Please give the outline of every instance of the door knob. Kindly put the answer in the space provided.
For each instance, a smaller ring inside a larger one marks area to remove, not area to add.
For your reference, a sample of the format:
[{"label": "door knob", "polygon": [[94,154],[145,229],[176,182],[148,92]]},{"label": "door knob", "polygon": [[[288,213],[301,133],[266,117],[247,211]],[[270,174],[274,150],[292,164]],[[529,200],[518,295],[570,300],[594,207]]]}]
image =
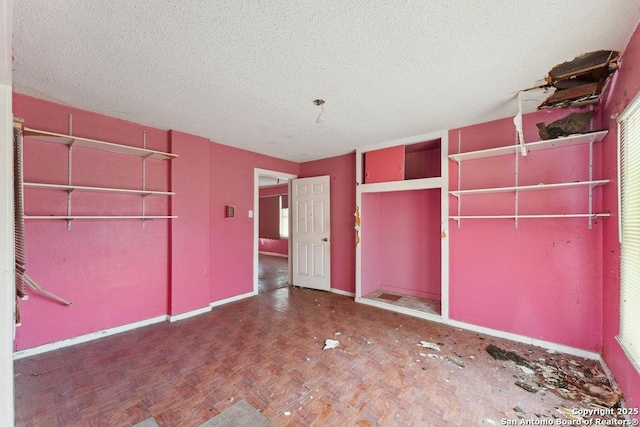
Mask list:
[{"label": "door knob", "polygon": [[330,241],[330,239],[325,237],[325,238],[322,239],[322,241],[326,242]]}]

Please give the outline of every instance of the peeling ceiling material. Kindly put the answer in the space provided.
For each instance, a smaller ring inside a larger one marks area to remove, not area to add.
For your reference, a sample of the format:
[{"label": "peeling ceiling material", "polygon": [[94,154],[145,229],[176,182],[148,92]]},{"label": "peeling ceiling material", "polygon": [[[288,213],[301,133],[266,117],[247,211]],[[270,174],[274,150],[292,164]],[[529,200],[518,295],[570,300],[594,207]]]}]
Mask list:
[{"label": "peeling ceiling material", "polygon": [[618,68],[617,60],[620,52],[607,50],[601,50],[581,55],[572,60],[558,65],[551,69],[546,79],[548,85],[556,88],[556,92],[537,108],[539,109],[550,108],[582,107],[596,104],[603,89],[608,79]]},{"label": "peeling ceiling material", "polygon": [[[640,18],[639,0],[487,0],[483,1],[357,0],[301,0],[294,2],[282,0],[108,0],[13,0],[13,84],[16,92],[159,128],[179,130],[227,145],[298,162],[345,154],[359,147],[416,137],[434,132],[512,116],[518,111],[518,90],[542,79],[553,64],[605,47],[622,53]],[[530,92],[524,101],[523,113],[534,111],[547,95]],[[313,105],[316,98],[327,102],[321,106]]]},{"label": "peeling ceiling material", "polygon": [[573,112],[564,117],[549,124],[541,123],[537,123],[538,133],[542,140],[546,140],[585,132],[586,127],[591,119],[594,115],[594,111],[589,111],[585,112]]}]

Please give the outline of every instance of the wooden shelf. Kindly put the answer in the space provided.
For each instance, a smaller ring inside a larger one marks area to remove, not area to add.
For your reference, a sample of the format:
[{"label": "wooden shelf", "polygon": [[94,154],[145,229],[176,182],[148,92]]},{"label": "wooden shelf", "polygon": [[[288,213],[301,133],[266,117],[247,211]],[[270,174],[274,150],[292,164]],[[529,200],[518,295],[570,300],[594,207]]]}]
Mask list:
[{"label": "wooden shelf", "polygon": [[586,214],[549,214],[527,215],[482,215],[460,216],[449,216],[449,219],[457,220],[464,219],[510,219],[533,218],[531,219],[540,218],[587,218],[608,217],[611,215],[608,213]]},{"label": "wooden shelf", "polygon": [[65,185],[53,184],[39,183],[25,182],[23,184],[25,188],[33,188],[57,190],[72,191],[106,192],[118,193],[137,194],[145,196],[154,195],[162,195],[171,196],[176,194],[174,192],[154,191],[144,190],[122,189],[118,188],[98,187],[85,186]]},{"label": "wooden shelf", "polygon": [[102,141],[38,130],[25,127],[23,133],[25,138],[29,138],[47,142],[57,143],[69,146],[70,145],[101,150],[115,153],[166,160],[170,160],[178,157],[177,155],[158,151],[106,142]]},{"label": "wooden shelf", "polygon": [[459,197],[462,195],[479,194],[484,194],[504,192],[525,191],[546,190],[581,187],[588,187],[592,188],[599,185],[603,185],[609,182],[609,180],[595,180],[593,181],[583,181],[566,183],[546,184],[541,184],[525,186],[511,187],[485,188],[454,191],[449,192],[452,196]]},{"label": "wooden shelf", "polygon": [[179,218],[176,216],[129,216],[111,215],[93,216],[89,215],[85,216],[79,215],[81,216],[70,216],[62,215],[64,216],[48,215],[25,215],[23,219],[30,220],[45,220],[49,219],[60,220],[90,219],[141,219],[145,220],[158,219],[172,219]]},{"label": "wooden shelf", "polygon": [[[528,151],[536,151],[575,145],[586,144],[593,142],[599,142],[607,135],[608,131],[604,130],[590,133],[572,135],[570,136],[547,140],[534,142],[526,143],[526,147]],[[457,162],[476,159],[514,154],[520,152],[521,146],[517,144],[508,146],[494,148],[469,152],[457,154],[449,155],[449,158]]]},{"label": "wooden shelf", "polygon": [[435,178],[424,178],[400,181],[396,181],[362,184],[358,185],[357,188],[361,193],[382,192],[405,191],[412,190],[433,189],[442,187],[443,178],[439,177]]}]

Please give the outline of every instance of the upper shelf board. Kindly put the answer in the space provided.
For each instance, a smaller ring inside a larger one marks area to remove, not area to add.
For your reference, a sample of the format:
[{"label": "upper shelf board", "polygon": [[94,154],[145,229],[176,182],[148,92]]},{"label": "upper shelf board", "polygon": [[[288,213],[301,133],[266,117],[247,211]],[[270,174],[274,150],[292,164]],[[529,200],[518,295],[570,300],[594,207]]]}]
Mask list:
[{"label": "upper shelf board", "polygon": [[[574,145],[584,144],[602,141],[609,131],[606,130],[594,132],[574,135],[553,139],[534,142],[526,143],[526,147],[528,151],[535,151]],[[457,162],[476,159],[514,154],[521,151],[521,146],[518,144],[507,146],[494,148],[450,155],[448,157]]]},{"label": "upper shelf board", "polygon": [[123,154],[166,160],[171,160],[179,156],[169,153],[118,144],[85,138],[32,129],[25,127],[23,132],[25,137],[43,141],[89,148]]},{"label": "upper shelf board", "polygon": [[452,195],[456,197],[467,194],[480,194],[504,192],[523,191],[556,189],[580,187],[588,187],[592,188],[596,186],[608,184],[609,180],[596,180],[592,181],[580,181],[564,183],[530,185],[526,186],[519,186],[492,188],[484,188],[454,191],[448,192]]},{"label": "upper shelf board", "polygon": [[26,188],[33,188],[46,189],[70,191],[79,191],[102,192],[124,193],[137,194],[145,196],[152,195],[164,195],[171,196],[176,194],[173,192],[144,190],[139,190],[115,188],[100,187],[80,186],[70,185],[52,184],[42,183],[24,182],[23,185]]}]

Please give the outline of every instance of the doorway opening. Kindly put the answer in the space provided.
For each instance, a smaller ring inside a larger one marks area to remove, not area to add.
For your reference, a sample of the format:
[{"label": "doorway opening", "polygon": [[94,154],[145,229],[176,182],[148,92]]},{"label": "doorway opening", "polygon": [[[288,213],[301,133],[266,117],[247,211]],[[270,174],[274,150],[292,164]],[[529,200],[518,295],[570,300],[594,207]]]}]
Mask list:
[{"label": "doorway opening", "polygon": [[260,293],[289,286],[292,282],[291,277],[292,266],[291,261],[291,243],[289,238],[291,229],[289,218],[290,192],[290,180],[298,177],[292,174],[256,168],[254,174],[254,266],[253,270],[254,284],[254,294]]}]

